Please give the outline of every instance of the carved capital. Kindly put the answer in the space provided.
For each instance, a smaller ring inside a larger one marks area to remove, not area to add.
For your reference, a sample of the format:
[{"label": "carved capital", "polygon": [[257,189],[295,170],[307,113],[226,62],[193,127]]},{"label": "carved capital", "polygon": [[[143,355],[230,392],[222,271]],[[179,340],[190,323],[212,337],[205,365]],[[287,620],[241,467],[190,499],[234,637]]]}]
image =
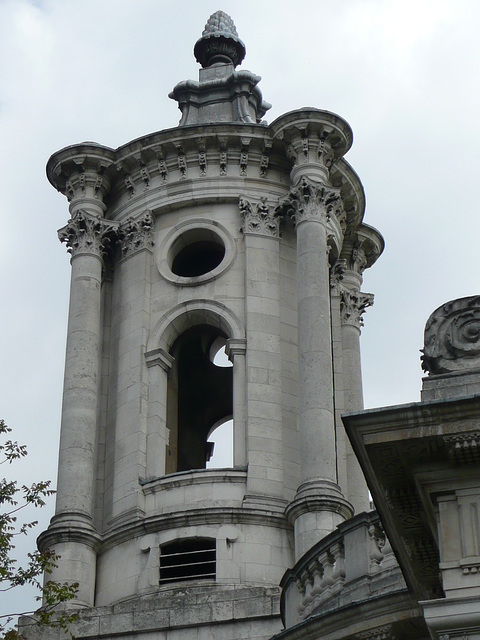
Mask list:
[{"label": "carved capital", "polygon": [[246,234],[256,234],[279,238],[279,229],[281,217],[277,213],[272,207],[268,205],[266,198],[261,198],[259,202],[255,204],[241,196],[239,199],[239,207],[243,222],[242,231]]},{"label": "carved capital", "polygon": [[350,291],[344,287],[343,288],[339,282],[340,296],[340,311],[342,324],[350,324],[360,329],[364,324],[362,317],[368,307],[372,306],[374,298],[373,294],[365,293],[358,291]]},{"label": "carved capital", "polygon": [[330,271],[330,284],[332,295],[336,295],[339,296],[344,288],[343,285],[343,281],[345,274],[347,266],[346,265],[346,260],[340,259],[333,265]]},{"label": "carved capital", "polygon": [[84,253],[94,255],[102,258],[109,252],[116,237],[118,228],[118,224],[104,219],[81,210],[77,210],[72,216],[65,227],[61,228],[58,232],[59,240],[67,245],[67,251],[74,257],[79,254]]},{"label": "carved capital", "polygon": [[150,212],[147,212],[139,219],[128,222],[120,226],[119,234],[120,244],[122,252],[122,256],[126,257],[143,249],[152,250],[154,243],[152,230],[153,228],[153,220]]},{"label": "carved capital", "polygon": [[279,209],[283,209],[286,213],[292,217],[296,225],[308,220],[321,222],[326,225],[331,215],[335,215],[336,211],[339,207],[340,196],[337,190],[327,187],[321,183],[314,181],[304,175],[297,184],[291,188],[289,193],[281,203]]},{"label": "carved capital", "polygon": [[454,300],[444,304],[432,313],[425,327],[422,366],[423,370],[433,374],[447,373],[461,371],[470,371],[480,369],[480,296],[473,296]]},{"label": "carved capital", "polygon": [[237,355],[240,356],[245,355],[246,351],[246,339],[229,339],[226,343],[226,348],[225,350],[229,360],[233,361]]}]

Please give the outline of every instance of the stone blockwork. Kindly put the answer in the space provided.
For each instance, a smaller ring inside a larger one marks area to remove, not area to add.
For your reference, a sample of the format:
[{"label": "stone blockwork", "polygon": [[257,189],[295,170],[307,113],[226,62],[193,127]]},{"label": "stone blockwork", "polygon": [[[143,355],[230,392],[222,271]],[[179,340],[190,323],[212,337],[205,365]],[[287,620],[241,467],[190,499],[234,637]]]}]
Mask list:
[{"label": "stone blockwork", "polygon": [[[75,624],[75,637],[84,640],[123,638],[130,640],[134,638],[149,640],[208,640],[214,638],[248,638],[252,640],[267,640],[280,629],[279,610],[280,588],[263,589],[254,586],[224,585],[221,591],[208,585],[199,584],[162,590],[155,594],[138,599],[129,600],[109,606],[97,607],[78,612],[78,620]],[[22,633],[29,637],[34,637],[40,640],[63,640],[67,637],[63,631],[36,627],[27,616],[21,620]]]}]

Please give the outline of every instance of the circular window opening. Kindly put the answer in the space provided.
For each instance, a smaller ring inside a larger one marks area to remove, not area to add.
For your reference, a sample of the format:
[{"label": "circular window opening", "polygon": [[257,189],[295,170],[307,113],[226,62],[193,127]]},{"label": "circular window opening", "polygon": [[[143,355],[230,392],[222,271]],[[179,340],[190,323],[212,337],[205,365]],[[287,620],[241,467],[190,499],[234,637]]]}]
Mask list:
[{"label": "circular window opening", "polygon": [[220,237],[215,234],[211,231],[206,229],[198,229],[189,231],[181,235],[174,243],[171,250],[172,259],[171,264],[171,270],[175,275],[183,277],[194,277],[206,274],[218,267],[223,260],[225,255],[225,247]]}]

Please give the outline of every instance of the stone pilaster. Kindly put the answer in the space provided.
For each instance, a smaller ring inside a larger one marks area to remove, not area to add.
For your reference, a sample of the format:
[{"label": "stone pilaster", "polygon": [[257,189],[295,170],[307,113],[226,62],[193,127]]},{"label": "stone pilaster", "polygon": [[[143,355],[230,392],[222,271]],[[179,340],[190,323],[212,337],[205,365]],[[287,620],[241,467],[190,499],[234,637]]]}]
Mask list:
[{"label": "stone pilaster", "polygon": [[264,502],[271,498],[275,498],[275,504],[283,498],[282,396],[281,389],[280,317],[279,218],[265,197],[256,202],[242,197],[238,201],[242,218],[245,249],[245,296],[247,343],[246,364],[247,368],[246,397],[249,418],[247,431],[248,471],[246,502]]},{"label": "stone pilaster", "polygon": [[147,471],[148,407],[148,394],[149,382],[144,357],[147,343],[150,312],[150,297],[153,239],[153,220],[149,211],[138,217],[127,221],[119,228],[119,244],[122,254],[116,273],[114,292],[115,307],[120,311],[112,321],[112,348],[117,352],[113,358],[117,371],[114,386],[109,392],[112,421],[109,425],[106,445],[113,461],[113,467],[111,475],[112,489],[112,511],[109,518],[133,519],[143,514],[144,498],[137,479],[149,475]]},{"label": "stone pilaster", "polygon": [[167,428],[167,412],[168,374],[174,361],[173,357],[163,349],[159,348],[144,354],[146,363],[149,370],[148,402],[148,427],[146,445],[146,479],[156,478],[165,474],[166,462],[166,453],[170,431]]}]

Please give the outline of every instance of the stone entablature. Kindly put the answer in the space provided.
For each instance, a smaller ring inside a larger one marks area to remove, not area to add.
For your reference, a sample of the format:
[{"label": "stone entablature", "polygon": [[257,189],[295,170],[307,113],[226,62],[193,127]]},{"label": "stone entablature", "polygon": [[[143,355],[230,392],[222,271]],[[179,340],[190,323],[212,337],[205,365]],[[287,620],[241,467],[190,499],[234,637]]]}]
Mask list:
[{"label": "stone entablature", "polygon": [[[212,124],[208,128],[200,127],[176,128],[155,133],[136,140],[115,150],[92,143],[84,143],[65,148],[52,156],[47,165],[47,175],[52,185],[70,199],[80,198],[83,209],[87,196],[101,204],[108,194],[109,204],[108,218],[122,220],[126,217],[136,216],[145,211],[145,202],[155,216],[184,204],[186,198],[198,204],[220,198],[225,202],[236,202],[243,191],[245,178],[251,181],[250,193],[256,193],[259,200],[268,191],[270,201],[278,203],[288,192],[292,159],[289,155],[289,144],[283,137],[283,130],[276,134],[276,120],[270,127],[257,125]],[[348,235],[349,230],[355,234],[364,215],[365,201],[362,185],[357,175],[343,158],[337,157],[329,170],[329,180],[338,196],[337,201],[343,212],[336,233],[337,252],[341,250],[343,234]],[[92,177],[88,183],[92,187],[86,192],[84,182],[87,168]],[[314,116],[321,118],[322,111],[312,110]],[[72,182],[78,187],[72,191]],[[370,258],[368,267],[375,261]]]}]

